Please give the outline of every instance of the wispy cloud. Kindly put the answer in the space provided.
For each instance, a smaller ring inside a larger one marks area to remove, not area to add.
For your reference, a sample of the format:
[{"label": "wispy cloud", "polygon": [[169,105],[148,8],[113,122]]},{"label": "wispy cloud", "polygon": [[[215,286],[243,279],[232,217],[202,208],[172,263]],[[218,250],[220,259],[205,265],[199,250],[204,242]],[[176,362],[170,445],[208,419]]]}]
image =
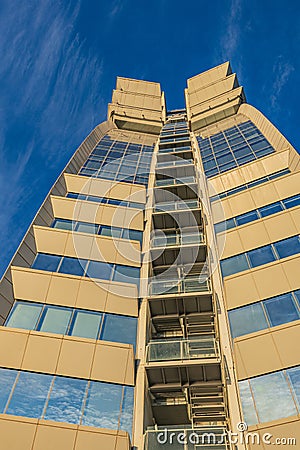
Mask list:
[{"label": "wispy cloud", "polygon": [[116,18],[116,16],[120,13],[124,6],[124,0],[115,0],[113,1],[112,1],[109,13],[108,14],[109,18],[112,19]]},{"label": "wispy cloud", "polygon": [[275,78],[272,87],[271,104],[272,108],[276,108],[278,99],[284,86],[288,83],[290,76],[295,70],[294,66],[288,61],[284,61],[282,56],[279,56],[277,60],[273,66],[273,74],[275,74]]},{"label": "wispy cloud", "polygon": [[241,33],[241,27],[240,23],[242,8],[242,0],[231,0],[231,3],[227,20],[226,28],[221,40],[221,54],[223,61],[227,60],[231,60],[234,56],[238,46]]},{"label": "wispy cloud", "polygon": [[[24,218],[24,222],[28,221],[33,215],[38,204],[41,200],[42,191],[48,189],[51,178],[55,176],[82,139],[95,123],[102,120],[104,113],[104,105],[99,94],[103,69],[103,62],[90,54],[88,49],[75,30],[80,10],[80,0],[76,2],[54,2],[50,0],[24,2],[20,0],[13,2],[4,0],[1,5],[0,26],[1,30],[0,51],[0,84],[1,88],[0,105],[0,228],[2,237],[0,247],[2,259],[0,263],[0,272],[25,230],[21,214],[28,213]],[[12,235],[11,228],[18,231]],[[38,185],[40,190],[35,191]]]}]

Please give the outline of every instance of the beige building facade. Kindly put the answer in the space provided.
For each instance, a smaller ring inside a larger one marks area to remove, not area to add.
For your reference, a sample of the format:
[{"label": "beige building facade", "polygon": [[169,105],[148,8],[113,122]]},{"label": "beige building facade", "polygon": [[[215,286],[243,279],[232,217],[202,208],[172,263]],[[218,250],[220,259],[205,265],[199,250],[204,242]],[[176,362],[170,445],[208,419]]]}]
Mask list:
[{"label": "beige building facade", "polygon": [[295,149],[262,113],[247,103],[243,90],[227,62],[187,80],[185,109],[168,111],[160,84],[118,77],[109,108],[107,121],[97,126],[79,147],[48,194],[0,282],[0,418],[1,448],[8,450],[162,450],[267,450],[271,444],[293,449],[300,447],[300,358],[297,345],[300,335],[300,158]]}]

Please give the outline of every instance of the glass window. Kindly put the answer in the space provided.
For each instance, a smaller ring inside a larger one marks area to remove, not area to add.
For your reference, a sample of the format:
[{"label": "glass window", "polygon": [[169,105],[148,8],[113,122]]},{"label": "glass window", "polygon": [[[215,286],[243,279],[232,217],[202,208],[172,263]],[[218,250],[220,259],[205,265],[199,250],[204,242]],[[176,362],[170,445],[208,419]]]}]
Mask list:
[{"label": "glass window", "polygon": [[297,195],[292,197],[291,197],[287,199],[283,200],[283,202],[286,208],[292,208],[292,207],[300,205],[300,194]]},{"label": "glass window", "polygon": [[268,181],[268,178],[266,177],[262,177],[262,178],[255,180],[249,183],[248,184],[248,188],[252,188],[253,187],[261,184]]},{"label": "glass window", "polygon": [[296,290],[295,292],[294,290],[294,294],[298,302],[298,306],[300,307],[300,290]]},{"label": "glass window", "polygon": [[43,315],[41,319],[39,328],[41,331],[60,334],[66,334],[71,316],[72,314],[72,310],[65,308],[61,307],[47,306],[44,311]]},{"label": "glass window", "polygon": [[56,219],[53,223],[52,227],[55,228],[66,230],[72,230],[73,228],[73,222],[69,220],[60,219]]},{"label": "glass window", "polygon": [[277,372],[251,379],[250,382],[260,422],[266,422],[298,414],[286,379],[282,372]]},{"label": "glass window", "polygon": [[292,294],[288,293],[283,295],[272,298],[264,301],[263,303],[267,313],[270,322],[272,326],[276,326],[285,323],[300,319],[299,312],[294,302]]},{"label": "glass window", "polygon": [[300,409],[300,366],[296,367],[286,370],[286,372],[291,383],[294,395],[295,398],[298,406],[299,411]]},{"label": "glass window", "polygon": [[89,233],[92,234],[96,234],[98,229],[98,225],[90,223],[78,222],[75,229],[77,232]]},{"label": "glass window", "polygon": [[118,429],[121,405],[122,393],[122,386],[120,385],[110,384],[98,382],[91,382],[90,385],[82,421],[82,425],[113,429]]},{"label": "glass window", "polygon": [[32,268],[42,270],[55,272],[57,270],[59,263],[61,259],[61,256],[54,255],[50,255],[41,253],[39,255],[38,253],[32,265]]},{"label": "glass window", "polygon": [[239,388],[242,405],[244,420],[246,422],[248,426],[258,423],[258,421],[255,409],[251,392],[248,380],[244,380],[246,381],[241,381],[237,384],[239,384]]},{"label": "glass window", "polygon": [[60,267],[59,270],[60,273],[64,273],[73,275],[82,276],[84,273],[87,262],[86,260],[82,259],[67,257],[63,257],[63,259]]},{"label": "glass window", "polygon": [[82,412],[82,406],[85,395],[88,382],[85,380],[60,377],[55,377],[53,387],[51,392],[44,419],[77,424],[79,423]]},{"label": "glass window", "polygon": [[273,250],[271,246],[272,245],[266,245],[268,246],[261,247],[248,252],[247,253],[250,260],[251,266],[252,267],[256,267],[265,264],[269,263],[276,260]]},{"label": "glass window", "polygon": [[26,329],[30,330],[34,330],[38,319],[42,310],[42,305],[23,302],[16,302],[8,319],[6,323],[6,326],[10,327]]},{"label": "glass window", "polygon": [[86,276],[87,276],[91,278],[96,278],[100,279],[109,280],[111,276],[111,274],[112,266],[109,264],[104,262],[96,261],[90,261],[89,266],[88,265]]},{"label": "glass window", "polygon": [[131,283],[139,285],[139,275],[140,271],[139,268],[134,267],[117,265],[114,272],[113,280],[116,281],[128,283]]},{"label": "glass window", "polygon": [[122,230],[121,228],[113,227],[102,225],[100,228],[99,234],[105,236],[107,236],[117,238],[121,238]]},{"label": "glass window", "polygon": [[266,217],[266,216],[274,214],[283,210],[283,208],[280,202],[276,202],[276,203],[259,208],[259,211],[262,217]]},{"label": "glass window", "polygon": [[143,233],[142,231],[132,230],[130,228],[129,233],[129,237],[131,240],[135,240],[140,242],[141,245],[143,241]]},{"label": "glass window", "polygon": [[5,407],[7,402],[14,384],[18,373],[16,370],[12,370],[1,368],[0,369],[0,414],[4,413]]},{"label": "glass window", "polygon": [[255,303],[244,307],[229,311],[229,317],[232,336],[233,338],[268,328],[268,323],[265,316],[261,303]]},{"label": "glass window", "polygon": [[240,215],[236,217],[236,222],[238,226],[241,225],[257,220],[259,217],[256,211],[254,210],[247,213]]},{"label": "glass window", "polygon": [[223,277],[224,277],[249,269],[249,265],[245,254],[241,254],[227,259],[222,260],[220,263]]},{"label": "glass window", "polygon": [[300,241],[299,236],[293,236],[293,237],[274,243],[274,246],[280,258],[284,258],[295,254],[300,253]]},{"label": "glass window", "polygon": [[124,386],[124,393],[122,409],[120,423],[120,429],[128,432],[131,437],[132,431],[133,412],[134,404],[134,388],[129,386]]},{"label": "glass window", "polygon": [[34,418],[40,418],[42,415],[50,387],[53,377],[52,375],[48,375],[29,372],[20,372],[13,394],[8,406],[6,413],[9,414]]},{"label": "glass window", "polygon": [[107,341],[125,343],[135,345],[136,339],[136,335],[137,319],[133,317],[121,316],[117,315],[107,314],[104,319],[104,326],[103,331],[100,338]]},{"label": "glass window", "polygon": [[93,339],[97,339],[102,318],[102,314],[90,312],[81,311],[77,311],[74,317],[73,323],[71,329],[71,335],[76,336]]}]

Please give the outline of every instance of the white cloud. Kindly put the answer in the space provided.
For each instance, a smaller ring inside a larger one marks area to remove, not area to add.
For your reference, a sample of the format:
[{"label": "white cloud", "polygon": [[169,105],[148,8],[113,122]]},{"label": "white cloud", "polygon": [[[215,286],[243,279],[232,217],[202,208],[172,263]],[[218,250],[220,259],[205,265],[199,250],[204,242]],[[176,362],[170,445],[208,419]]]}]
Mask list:
[{"label": "white cloud", "polygon": [[242,0],[232,0],[231,3],[227,20],[226,28],[221,40],[221,54],[223,61],[230,60],[233,58],[237,49],[241,33],[241,29],[240,22],[242,7]]},{"label": "white cloud", "polygon": [[273,73],[275,74],[275,78],[272,87],[271,104],[272,108],[276,108],[278,99],[284,86],[288,83],[290,76],[295,69],[293,65],[287,61],[284,61],[281,55],[274,64],[273,67]]},{"label": "white cloud", "polygon": [[49,0],[25,2],[21,0],[11,1],[4,0],[1,5],[0,26],[1,30],[0,51],[0,84],[1,88],[0,105],[0,227],[2,238],[0,244],[0,251],[6,263],[25,230],[21,224],[22,217],[18,216],[21,207],[27,204],[32,218],[35,212],[31,204],[40,195],[40,190],[35,192],[36,187],[41,185],[45,170],[49,170],[52,174],[57,173],[72,152],[95,123],[102,121],[105,112],[103,102],[99,94],[103,70],[103,62],[89,52],[76,30],[80,9],[80,0],[76,2],[53,2]]}]

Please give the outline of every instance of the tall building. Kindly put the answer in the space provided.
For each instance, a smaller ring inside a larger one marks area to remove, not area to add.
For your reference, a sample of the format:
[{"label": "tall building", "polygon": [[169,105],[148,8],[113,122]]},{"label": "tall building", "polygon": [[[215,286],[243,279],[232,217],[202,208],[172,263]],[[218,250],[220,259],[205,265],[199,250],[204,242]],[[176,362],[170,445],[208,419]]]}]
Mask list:
[{"label": "tall building", "polygon": [[143,450],[266,450],[279,439],[284,448],[298,448],[300,444],[300,358],[298,347],[300,336],[300,193],[300,157],[290,143],[258,110],[248,103],[228,62],[187,80],[186,109],[167,111],[164,96],[158,83],[119,78],[108,111],[108,120],[97,126],[79,147],[49,193],[19,247],[0,284],[0,422],[1,450]]}]

